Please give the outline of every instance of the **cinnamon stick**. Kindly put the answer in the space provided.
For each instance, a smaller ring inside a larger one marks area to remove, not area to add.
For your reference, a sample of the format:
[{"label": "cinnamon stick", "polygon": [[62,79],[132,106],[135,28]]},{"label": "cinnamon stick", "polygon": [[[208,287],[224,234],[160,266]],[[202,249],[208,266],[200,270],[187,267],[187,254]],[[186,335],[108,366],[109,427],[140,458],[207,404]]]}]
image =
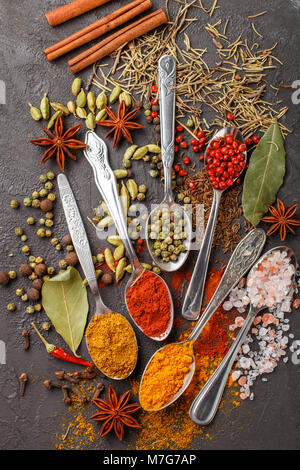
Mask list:
[{"label": "cinnamon stick", "polygon": [[162,9],[160,9],[116,32],[89,49],[68,61],[68,64],[73,74],[78,72],[101,59],[128,42],[134,39],[167,22],[167,17],[165,13]]},{"label": "cinnamon stick", "polygon": [[89,11],[110,1],[111,0],[74,0],[73,2],[69,3],[58,8],[45,14],[49,25],[54,26],[58,25]]},{"label": "cinnamon stick", "polygon": [[51,61],[69,52],[74,49],[83,45],[99,37],[121,25],[138,15],[150,8],[151,8],[152,4],[151,0],[134,0],[134,1],[126,5],[77,32],[61,41],[45,49],[44,52],[48,60]]}]

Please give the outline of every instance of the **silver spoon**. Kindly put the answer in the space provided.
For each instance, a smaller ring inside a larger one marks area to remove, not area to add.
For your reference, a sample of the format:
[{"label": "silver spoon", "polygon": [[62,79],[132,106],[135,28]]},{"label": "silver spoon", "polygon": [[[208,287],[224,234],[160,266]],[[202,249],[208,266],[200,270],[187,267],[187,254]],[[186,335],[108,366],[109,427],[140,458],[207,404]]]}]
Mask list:
[{"label": "silver spoon", "polygon": [[[205,326],[208,322],[214,313],[225,299],[232,288],[236,286],[239,281],[255,262],[258,258],[262,250],[265,243],[266,237],[264,230],[255,228],[244,237],[235,249],[228,263],[221,280],[211,300],[187,339],[181,342],[182,343],[197,340]],[[186,375],[182,386],[174,396],[172,400],[164,405],[161,409],[165,408],[177,400],[181,396],[192,380],[195,368],[195,360],[188,374]],[[155,355],[164,348],[160,348],[150,359],[147,364],[145,371]],[[144,373],[141,382],[142,383],[145,372]]]},{"label": "silver spoon", "polygon": [[[182,316],[187,319],[192,321],[197,320],[200,314],[206,276],[210,257],[213,239],[220,202],[222,195],[225,190],[217,190],[213,189],[214,195],[212,205],[207,225],[195,266],[194,268],[192,277],[187,290],[182,309]],[[207,148],[209,148],[211,142],[218,138],[225,137],[226,134],[230,134],[242,143],[244,143],[243,137],[240,131],[234,127],[225,127],[218,132],[210,141]],[[243,152],[246,161],[247,152]],[[207,157],[207,150],[205,156],[205,162]]]},{"label": "silver spoon", "polygon": [[[216,413],[230,372],[238,352],[244,341],[253,322],[254,317],[267,306],[255,307],[251,305],[244,323],[237,336],[234,340],[229,350],[221,363],[196,397],[191,405],[189,414],[193,422],[200,425],[207,425],[212,421]],[[286,251],[291,263],[294,267],[296,272],[297,262],[293,251],[288,248],[283,246],[279,246],[270,250],[259,259],[250,272],[248,277],[262,260],[270,253],[275,250]],[[293,279],[291,280],[291,287],[293,283]]]},{"label": "silver spoon", "polygon": [[[108,314],[117,314],[104,304],[101,298],[98,287],[93,260],[86,232],[73,192],[65,175],[60,173],[57,178],[60,195],[67,223],[74,247],[79,259],[80,263],[89,285],[96,304],[94,316]],[[104,374],[112,379],[119,380],[127,378],[135,368],[137,360],[137,357],[135,363],[132,369],[126,377],[110,377],[103,371]],[[127,354],[125,350],[123,354]],[[131,329],[131,326],[128,321],[128,323]],[[93,357],[90,352],[90,356]],[[137,342],[136,337],[135,340]]]},{"label": "silver spoon", "polygon": [[[175,203],[171,187],[171,176],[174,158],[174,138],[175,116],[175,97],[176,75],[176,62],[173,56],[169,55],[165,55],[160,58],[158,65],[159,94],[160,100],[160,117],[161,139],[161,153],[164,172],[164,189],[165,193],[164,198],[160,205],[150,212],[146,226],[146,240],[149,251],[154,261],[162,270],[170,272],[178,270],[185,262],[189,254],[192,232],[191,223],[189,218],[183,208],[179,204]],[[157,212],[165,207],[170,212],[177,211],[184,222],[184,231],[186,234],[186,239],[182,241],[186,248],[185,252],[179,254],[176,261],[163,262],[161,258],[155,255],[153,246],[155,242],[149,236],[148,229]]]},{"label": "silver spoon", "polygon": [[[87,147],[84,151],[85,156],[93,169],[96,185],[103,198],[109,212],[113,220],[120,237],[125,247],[126,252],[132,266],[133,271],[127,283],[125,290],[125,300],[129,314],[130,314],[126,298],[126,294],[133,284],[145,271],[138,259],[128,235],[127,227],[123,213],[123,211],[118,192],[115,176],[109,164],[107,147],[103,140],[98,137],[96,133],[92,131],[87,131],[85,140]],[[174,309],[171,294],[165,281],[151,270],[151,274],[158,277],[164,284],[168,293],[170,301],[170,320],[167,329],[160,336],[154,337],[150,336],[152,340],[160,341],[165,340],[169,334],[172,328],[174,315]],[[135,322],[134,318],[130,315],[132,319],[138,328],[145,334],[139,324]],[[146,289],[143,296],[144,301],[147,302],[147,297],[148,293]]]}]

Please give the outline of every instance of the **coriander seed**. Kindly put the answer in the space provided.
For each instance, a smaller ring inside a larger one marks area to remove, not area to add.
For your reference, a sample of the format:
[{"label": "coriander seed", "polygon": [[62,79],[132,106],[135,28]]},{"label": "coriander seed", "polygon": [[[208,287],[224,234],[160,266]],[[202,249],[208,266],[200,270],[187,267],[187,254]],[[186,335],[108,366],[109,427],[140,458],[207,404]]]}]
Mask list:
[{"label": "coriander seed", "polygon": [[7,310],[10,311],[15,311],[16,309],[16,307],[14,303],[10,302],[7,306]]},{"label": "coriander seed", "polygon": [[10,208],[11,206],[14,210],[15,209],[19,208],[20,204],[18,200],[11,200],[10,203]]}]

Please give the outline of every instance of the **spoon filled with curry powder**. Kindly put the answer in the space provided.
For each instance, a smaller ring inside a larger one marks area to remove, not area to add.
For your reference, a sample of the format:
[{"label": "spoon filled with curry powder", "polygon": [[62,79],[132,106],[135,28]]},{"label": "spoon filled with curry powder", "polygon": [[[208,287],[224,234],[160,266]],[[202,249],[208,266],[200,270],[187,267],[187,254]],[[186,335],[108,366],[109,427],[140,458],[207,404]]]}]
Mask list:
[{"label": "spoon filled with curry powder", "polygon": [[95,364],[104,374],[110,378],[119,380],[127,378],[132,372],[136,365],[138,354],[138,348],[135,334],[130,324],[121,314],[114,312],[105,305],[100,296],[91,252],[87,236],[73,192],[65,175],[59,174],[57,179],[63,207],[72,241],[80,262],[82,268],[88,282],[96,304],[95,314],[86,331],[86,339],[89,352],[92,359]]},{"label": "spoon filled with curry powder", "polygon": [[[166,283],[160,276],[151,271],[146,271],[141,265],[136,254],[128,234],[126,220],[128,208],[128,201],[120,199],[117,186],[115,175],[108,162],[108,153],[106,144],[92,131],[87,131],[85,141],[88,147],[83,151],[86,157],[93,169],[95,182],[102,196],[108,211],[113,221],[127,253],[126,254],[132,266],[132,273],[127,283],[125,290],[125,299],[128,311],[136,326],[147,336],[156,341],[161,341],[167,338],[172,328],[174,315],[172,298]],[[101,231],[98,238],[103,238]]]}]

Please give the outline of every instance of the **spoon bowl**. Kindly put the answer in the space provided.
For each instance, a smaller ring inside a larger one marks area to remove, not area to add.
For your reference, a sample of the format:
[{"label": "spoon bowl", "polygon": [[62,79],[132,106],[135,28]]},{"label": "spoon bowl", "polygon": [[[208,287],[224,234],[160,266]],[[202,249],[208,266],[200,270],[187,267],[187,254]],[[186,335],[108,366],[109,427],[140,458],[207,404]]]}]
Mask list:
[{"label": "spoon bowl", "polygon": [[[206,391],[209,387],[206,386],[214,382],[219,373],[224,370],[224,363],[226,363],[226,370],[227,374],[222,383],[223,387],[221,391],[221,396],[217,395],[218,400],[218,404],[221,398],[228,376],[237,353],[241,346],[252,324],[253,319],[258,312],[268,307],[265,306],[254,307],[250,304],[250,309],[244,324],[238,335],[235,339],[230,349],[220,365],[201,391],[194,401],[192,405],[190,414],[193,420],[199,424],[209,424],[202,422],[197,422],[194,418],[199,409],[199,403],[203,398],[202,390]],[[169,402],[163,405],[160,409],[166,408],[180,397],[192,381],[195,370],[195,356],[194,360],[190,367],[189,371],[184,378],[183,383],[181,387]],[[247,281],[254,270],[268,254],[276,250],[285,251],[296,271],[297,262],[293,251],[285,246],[280,246],[270,250],[260,257],[251,269],[247,277]],[[203,330],[196,327],[199,326],[196,324],[188,338],[176,344],[183,344],[191,341],[195,342]],[[140,389],[147,369],[154,356],[168,346],[168,345],[161,348],[153,354],[147,364],[141,380]],[[291,282],[291,289],[292,287],[293,281],[295,274]],[[146,410],[150,412],[155,410]]]}]

